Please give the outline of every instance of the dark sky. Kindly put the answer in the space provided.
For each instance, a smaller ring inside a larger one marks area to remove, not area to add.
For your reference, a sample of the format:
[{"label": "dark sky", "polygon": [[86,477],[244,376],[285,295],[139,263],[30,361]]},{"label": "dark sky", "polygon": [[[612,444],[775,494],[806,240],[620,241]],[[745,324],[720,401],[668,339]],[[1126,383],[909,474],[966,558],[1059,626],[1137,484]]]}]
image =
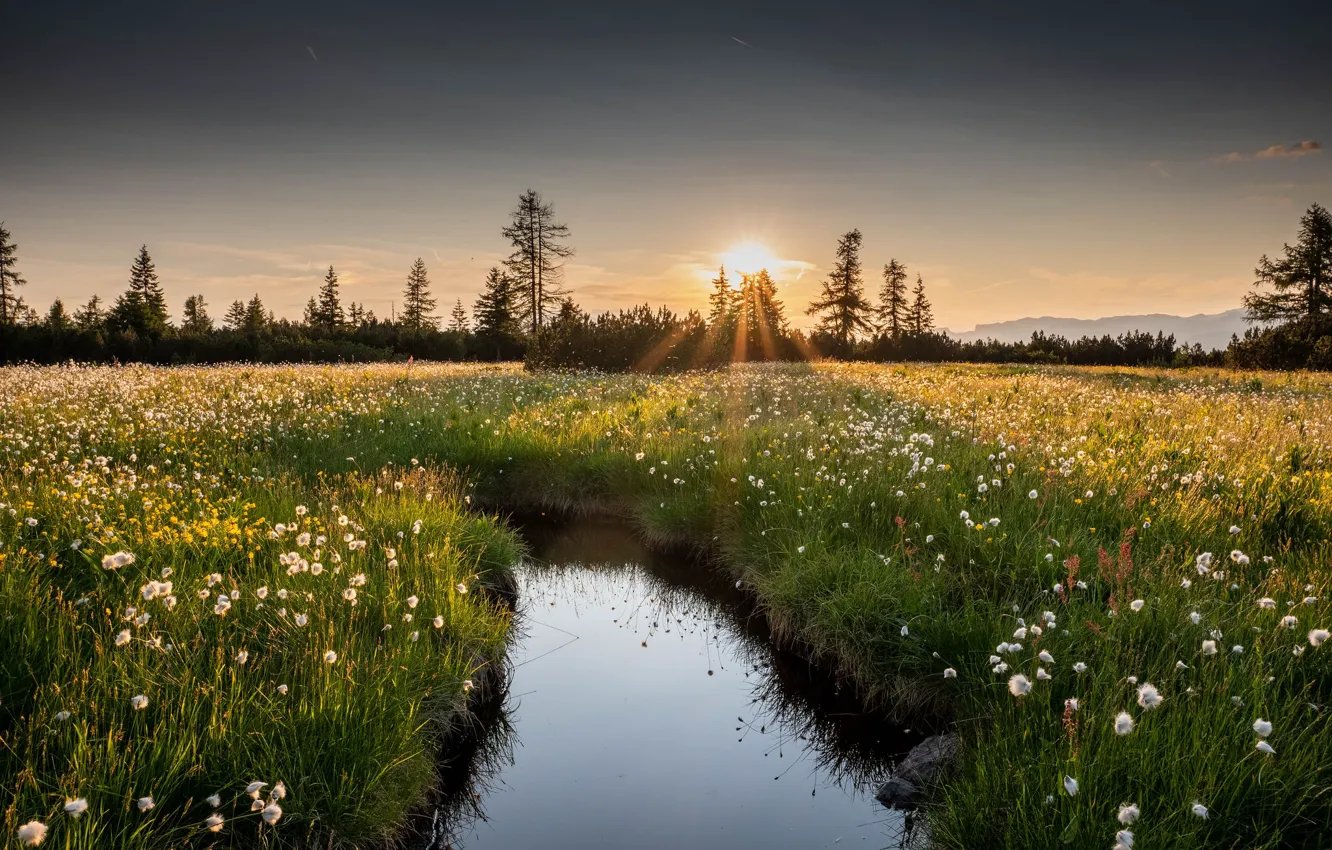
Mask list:
[{"label": "dark sky", "polygon": [[329,262],[342,269],[350,296],[386,310],[413,258],[424,256],[441,295],[469,300],[486,268],[505,251],[497,233],[516,194],[531,185],[555,202],[579,249],[568,283],[592,309],[650,299],[688,307],[703,301],[702,278],[735,243],[760,243],[782,269],[791,302],[807,297],[842,230],[861,227],[870,269],[895,255],[926,276],[942,323],[955,327],[1022,315],[1213,311],[1236,305],[1258,254],[1278,250],[1309,201],[1332,203],[1330,156],[1310,143],[1332,139],[1332,3],[1179,3],[651,3],[204,3],[176,1],[120,3],[9,2],[0,13],[0,75],[8,106],[0,146],[0,215],[19,242],[30,302],[118,292],[138,243],[150,244],[173,302],[201,290],[215,307],[257,289],[278,312],[295,315]]}]

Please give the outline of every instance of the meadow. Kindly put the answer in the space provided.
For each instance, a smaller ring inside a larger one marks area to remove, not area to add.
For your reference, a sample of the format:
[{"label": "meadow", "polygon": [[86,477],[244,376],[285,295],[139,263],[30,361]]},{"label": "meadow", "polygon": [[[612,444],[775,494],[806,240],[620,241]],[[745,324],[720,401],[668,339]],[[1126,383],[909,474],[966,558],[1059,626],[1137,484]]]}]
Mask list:
[{"label": "meadow", "polygon": [[364,846],[398,838],[429,793],[451,731],[468,722],[468,695],[502,666],[511,617],[502,597],[523,545],[497,513],[534,510],[617,514],[653,545],[692,547],[759,601],[778,635],[839,670],[871,704],[962,733],[959,770],[925,810],[930,838],[939,847],[1322,847],[1332,818],[1328,566],[1332,520],[1332,381],[1303,374],[921,365],[749,366],[672,376],[525,373],[513,366],[7,368],[0,371],[0,773],[6,841],[69,847]]}]

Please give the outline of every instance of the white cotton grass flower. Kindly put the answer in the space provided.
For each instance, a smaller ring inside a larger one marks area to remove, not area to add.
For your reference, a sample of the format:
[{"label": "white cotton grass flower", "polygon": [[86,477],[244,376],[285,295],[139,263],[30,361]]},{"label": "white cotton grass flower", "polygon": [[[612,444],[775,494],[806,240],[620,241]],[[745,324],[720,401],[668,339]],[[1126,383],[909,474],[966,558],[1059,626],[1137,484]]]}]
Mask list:
[{"label": "white cotton grass flower", "polygon": [[1214,656],[1218,653],[1216,641],[1214,640],[1203,640],[1201,646],[1201,654],[1205,656]]},{"label": "white cotton grass flower", "polygon": [[270,795],[271,799],[279,800],[284,799],[287,795],[287,789],[284,781],[278,781],[271,790]]},{"label": "white cotton grass flower", "polygon": [[125,566],[132,565],[136,560],[135,556],[131,553],[123,551],[119,551],[115,553],[107,555],[102,558],[101,565],[104,570],[115,570]]},{"label": "white cotton grass flower", "polygon": [[1209,818],[1209,810],[1200,801],[1195,801],[1191,804],[1190,809],[1191,813],[1200,818],[1205,819]]},{"label": "white cotton grass flower", "polygon": [[1140,808],[1135,804],[1124,803],[1120,806],[1117,815],[1118,822],[1125,825],[1130,825],[1138,820],[1140,816]]},{"label": "white cotton grass flower", "polygon": [[136,806],[140,812],[144,812],[152,810],[156,804],[152,795],[147,795],[136,799]]},{"label": "white cotton grass flower", "polygon": [[222,803],[221,796],[215,793],[206,798],[206,802],[213,808],[219,808]]},{"label": "white cotton grass flower", "polygon": [[1255,748],[1259,751],[1270,755],[1274,755],[1275,751],[1267,741],[1261,739],[1256,743]]},{"label": "white cotton grass flower", "polygon": [[1038,659],[1045,663],[1054,664],[1054,659],[1051,653],[1047,650],[1043,650],[1038,654]]},{"label": "white cotton grass flower", "polygon": [[268,785],[268,782],[258,781],[253,781],[246,786],[245,793],[255,799],[258,799],[262,789]]},{"label": "white cotton grass flower", "polygon": [[45,839],[48,829],[44,823],[36,820],[32,820],[19,827],[17,833],[19,840],[26,846],[36,846],[41,844]]},{"label": "white cotton grass flower", "polygon": [[141,694],[131,697],[130,702],[133,709],[137,710],[141,710],[147,707],[149,700],[147,696]]},{"label": "white cotton grass flower", "polygon": [[1276,604],[1275,600],[1269,597],[1265,597],[1258,600],[1257,604],[1260,609],[1273,610],[1276,608]]},{"label": "white cotton grass flower", "polygon": [[1117,734],[1122,736],[1130,734],[1134,727],[1134,719],[1126,712],[1120,712],[1116,717],[1114,721],[1114,730]]},{"label": "white cotton grass flower", "polygon": [[444,618],[440,615],[436,615],[432,621],[432,625],[437,629],[442,628],[444,624]]},{"label": "white cotton grass flower", "polygon": [[70,800],[67,800],[64,806],[64,811],[72,817],[77,819],[88,810],[88,803],[86,798],[81,797]]},{"label": "white cotton grass flower", "polygon": [[459,594],[465,594],[469,591],[465,583],[458,583],[455,588]]},{"label": "white cotton grass flower", "polygon": [[219,813],[214,812],[207,817],[204,822],[207,829],[211,832],[216,833],[221,831],[225,822],[225,818]]},{"label": "white cotton grass flower", "polygon": [[254,798],[250,806],[250,811],[253,812],[262,810],[266,804],[262,799]]},{"label": "white cotton grass flower", "polygon": [[265,823],[271,826],[277,822],[282,815],[282,808],[275,802],[271,802],[261,810],[261,815]]},{"label": "white cotton grass flower", "polygon": [[957,672],[954,668],[948,667],[943,672],[943,679],[957,679]]},{"label": "white cotton grass flower", "polygon": [[1078,789],[1078,783],[1076,779],[1066,774],[1063,780],[1063,785],[1065,790],[1069,796],[1076,796]]},{"label": "white cotton grass flower", "polygon": [[1200,613],[1196,611],[1190,612],[1189,618],[1193,624],[1198,625],[1201,621],[1202,617]]},{"label": "white cotton grass flower", "polygon": [[336,651],[332,650],[328,650],[324,655],[324,662],[331,664],[337,661],[338,655]]},{"label": "white cotton grass flower", "polygon": [[1039,496],[1038,490],[1032,489],[1028,494],[1028,498],[1032,500],[1036,500]]},{"label": "white cotton grass flower", "polygon": [[131,639],[131,635],[130,630],[126,629],[119,632],[115,637],[114,644],[117,648],[123,646],[129,643]]},{"label": "white cotton grass flower", "polygon": [[909,628],[907,625],[903,625],[900,630],[900,635],[903,637],[907,637],[909,634]]},{"label": "white cotton grass flower", "polygon": [[1138,688],[1137,699],[1138,704],[1144,709],[1148,710],[1156,708],[1164,701],[1164,697],[1161,695],[1156,687],[1150,683],[1146,683]]},{"label": "white cotton grass flower", "polygon": [[1116,831],[1115,842],[1111,850],[1130,850],[1134,845],[1134,833],[1130,830],[1125,829]]},{"label": "white cotton grass flower", "polygon": [[1298,623],[1298,619],[1292,615],[1285,615],[1280,622],[1282,626],[1291,630],[1295,629]]},{"label": "white cotton grass flower", "polygon": [[280,684],[277,686],[277,690],[280,695],[287,695],[289,691],[289,686],[286,684]]},{"label": "white cotton grass flower", "polygon": [[1052,678],[1050,674],[1043,668],[1038,668],[1036,672],[1036,677],[1038,681],[1046,681]]},{"label": "white cotton grass flower", "polygon": [[1032,685],[1029,679],[1025,675],[1017,674],[1008,679],[1008,689],[1014,697],[1022,697],[1031,692]]},{"label": "white cotton grass flower", "polygon": [[474,684],[471,678],[463,681],[462,685],[464,692],[470,692],[474,688]]},{"label": "white cotton grass flower", "polygon": [[1073,665],[1073,669],[1075,673],[1081,674],[1087,672],[1088,666],[1083,662],[1078,662]]},{"label": "white cotton grass flower", "polygon": [[1320,646],[1332,636],[1332,632],[1326,629],[1319,628],[1310,631],[1308,634],[1308,641],[1310,645],[1316,648]]},{"label": "white cotton grass flower", "polygon": [[1253,731],[1260,736],[1266,737],[1272,733],[1273,725],[1270,721],[1259,718],[1254,721],[1252,727]]}]

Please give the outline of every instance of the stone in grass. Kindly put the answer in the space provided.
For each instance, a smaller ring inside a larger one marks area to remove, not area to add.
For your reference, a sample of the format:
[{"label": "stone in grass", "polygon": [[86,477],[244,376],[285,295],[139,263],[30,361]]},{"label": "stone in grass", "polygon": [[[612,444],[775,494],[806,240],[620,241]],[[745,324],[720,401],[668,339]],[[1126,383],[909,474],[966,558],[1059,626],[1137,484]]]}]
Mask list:
[{"label": "stone in grass", "polygon": [[917,804],[930,789],[940,783],[956,758],[960,747],[960,740],[957,733],[952,732],[929,737],[913,748],[897,765],[892,775],[877,791],[876,799],[889,808],[909,808]]}]

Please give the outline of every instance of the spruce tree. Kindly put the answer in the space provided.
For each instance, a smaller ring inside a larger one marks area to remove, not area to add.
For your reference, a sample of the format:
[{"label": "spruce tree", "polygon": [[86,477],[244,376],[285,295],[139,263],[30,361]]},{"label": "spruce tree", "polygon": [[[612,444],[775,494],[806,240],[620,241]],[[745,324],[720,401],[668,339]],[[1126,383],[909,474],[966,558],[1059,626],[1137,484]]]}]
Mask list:
[{"label": "spruce tree", "polygon": [[49,309],[45,321],[46,327],[53,332],[62,333],[70,329],[71,321],[61,298],[56,298]]},{"label": "spruce tree", "polygon": [[214,324],[206,309],[206,302],[201,294],[187,296],[183,306],[182,315],[181,333],[196,336],[206,335],[213,330]]},{"label": "spruce tree", "polygon": [[514,346],[521,332],[515,302],[515,284],[499,267],[491,267],[485,282],[484,288],[473,309],[475,324],[475,334],[482,351],[487,356],[493,351],[497,360],[503,358]]},{"label": "spruce tree", "polygon": [[539,335],[541,328],[557,309],[561,299],[567,294],[561,287],[563,261],[574,255],[574,249],[564,243],[570,235],[569,227],[555,221],[553,205],[544,201],[538,193],[530,189],[520,196],[518,204],[511,214],[510,224],[502,229],[502,234],[510,243],[513,249],[505,264],[514,283],[514,298],[521,318],[533,336]]},{"label": "spruce tree", "polygon": [[448,329],[452,332],[462,334],[469,332],[470,326],[468,315],[461,299],[457,299],[450,315],[450,323]]},{"label": "spruce tree", "polygon": [[118,330],[131,331],[139,336],[151,339],[160,338],[168,328],[168,314],[164,295],[153,262],[145,245],[143,245],[132,266],[127,290],[117,300],[111,311],[111,322]]},{"label": "spruce tree", "polygon": [[718,276],[712,280],[712,291],[709,296],[709,316],[708,321],[710,325],[719,327],[734,319],[735,313],[739,298],[739,291],[732,287],[730,281],[727,277],[724,266],[720,266]]},{"label": "spruce tree", "polygon": [[17,257],[17,245],[11,241],[11,234],[4,226],[4,222],[0,222],[0,326],[16,324],[24,309],[22,298],[17,293],[17,289],[27,283],[16,271]]},{"label": "spruce tree", "polygon": [[428,329],[436,329],[439,321],[432,315],[436,306],[436,301],[431,295],[426,266],[419,256],[409,271],[405,287],[401,323],[405,329],[418,332]]},{"label": "spruce tree", "polygon": [[857,333],[872,330],[868,318],[872,311],[871,305],[865,300],[861,263],[859,256],[863,236],[857,228],[842,235],[838,243],[833,269],[823,284],[820,296],[808,306],[807,314],[821,316],[817,329],[833,340],[836,353],[844,357],[850,355]]},{"label": "spruce tree", "polygon": [[224,316],[224,325],[229,329],[235,331],[245,330],[247,313],[245,303],[240,300],[234,300],[228,308]]},{"label": "spruce tree", "polygon": [[776,296],[776,286],[766,269],[762,269],[757,274],[742,276],[741,299],[738,333],[745,343],[745,360],[769,360],[778,358],[781,354],[780,347],[788,330],[782,303]]},{"label": "spruce tree", "polygon": [[879,292],[880,305],[878,312],[881,330],[894,339],[899,339],[907,330],[907,319],[908,309],[906,284],[907,274],[906,267],[894,258],[883,269],[883,283]]},{"label": "spruce tree", "polygon": [[1327,312],[1332,306],[1332,214],[1315,202],[1302,216],[1296,245],[1283,245],[1283,258],[1273,261],[1263,254],[1255,271],[1255,288],[1269,286],[1275,291],[1249,293],[1244,299],[1248,320],[1254,322],[1285,322],[1313,317]]},{"label": "spruce tree", "polygon": [[932,331],[934,326],[931,306],[925,295],[923,281],[919,273],[917,282],[913,290],[913,302],[908,313],[908,325],[913,335],[923,335]]},{"label": "spruce tree", "polygon": [[349,307],[348,314],[348,323],[352,329],[359,329],[366,321],[366,313],[362,304],[356,302],[352,302]]},{"label": "spruce tree", "polygon": [[244,307],[243,329],[250,333],[257,332],[264,329],[270,323],[271,314],[266,312],[257,292]]},{"label": "spruce tree", "polygon": [[338,277],[331,264],[318,294],[316,318],[315,324],[327,330],[333,330],[344,324],[344,314],[339,300],[338,287]]},{"label": "spruce tree", "polygon": [[75,312],[73,319],[75,327],[82,331],[90,333],[100,333],[104,328],[106,316],[102,309],[100,296],[94,294],[85,305]]}]

